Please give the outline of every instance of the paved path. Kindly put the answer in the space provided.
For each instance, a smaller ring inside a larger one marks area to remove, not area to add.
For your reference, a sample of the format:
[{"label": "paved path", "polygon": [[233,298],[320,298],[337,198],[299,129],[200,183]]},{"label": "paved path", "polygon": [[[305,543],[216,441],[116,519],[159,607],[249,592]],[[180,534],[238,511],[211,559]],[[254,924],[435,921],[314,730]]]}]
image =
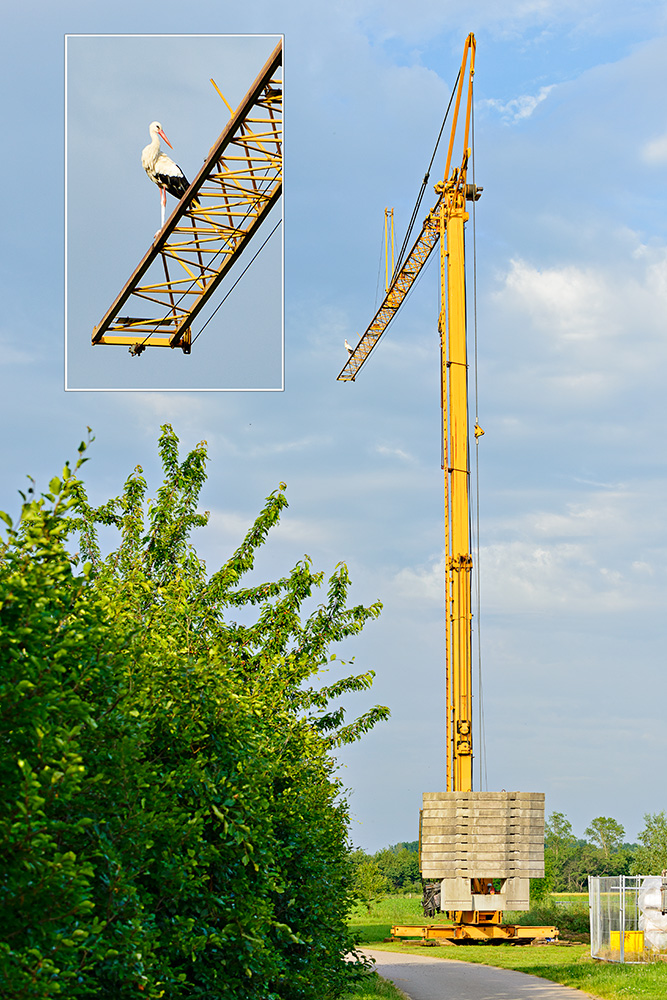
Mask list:
[{"label": "paved path", "polygon": [[460,961],[378,950],[362,949],[363,953],[375,960],[375,968],[382,977],[389,979],[412,1000],[585,1000],[590,1000],[591,995],[538,977],[514,971]]}]

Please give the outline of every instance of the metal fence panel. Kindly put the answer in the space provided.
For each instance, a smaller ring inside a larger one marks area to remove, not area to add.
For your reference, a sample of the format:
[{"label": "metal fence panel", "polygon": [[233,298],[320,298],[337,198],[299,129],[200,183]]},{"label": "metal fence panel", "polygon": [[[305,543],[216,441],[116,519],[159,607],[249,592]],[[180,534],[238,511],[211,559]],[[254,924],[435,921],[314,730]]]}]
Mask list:
[{"label": "metal fence panel", "polygon": [[641,963],[667,956],[667,914],[662,911],[663,889],[667,887],[666,880],[659,876],[620,876],[589,877],[589,893],[591,948],[591,957],[606,961],[625,963]]}]

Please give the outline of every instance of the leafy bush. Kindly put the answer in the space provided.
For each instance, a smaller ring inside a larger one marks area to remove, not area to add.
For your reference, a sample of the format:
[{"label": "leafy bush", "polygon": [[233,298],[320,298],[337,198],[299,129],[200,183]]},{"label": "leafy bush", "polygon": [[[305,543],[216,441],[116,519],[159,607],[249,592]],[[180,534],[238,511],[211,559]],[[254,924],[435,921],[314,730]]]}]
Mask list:
[{"label": "leafy bush", "polygon": [[[362,965],[343,961],[353,942],[345,920],[352,901],[346,807],[334,769],[331,748],[356,739],[389,713],[379,706],[347,725],[331,699],[371,686],[373,672],[345,678],[319,689],[310,685],[329,658],[328,644],[357,633],[381,606],[346,608],[349,579],[342,563],[329,578],[327,600],[303,621],[301,607],[324,581],[305,558],[283,579],[245,588],[239,584],[286,503],[283,484],[270,498],[240,547],[210,578],[187,540],[192,528],[205,525],[208,515],[196,513],[198,496],[205,479],[205,446],[201,444],[179,464],[177,436],[165,425],[159,444],[166,478],[155,500],[146,502],[146,484],[139,468],[127,481],[122,495],[93,510],[78,475],[86,445],[82,444],[76,470],[65,469],[42,498],[25,497],[19,527],[11,524],[0,562],[1,677],[0,843],[5,861],[0,912],[0,981],[2,998],[101,997],[238,998],[262,1000],[313,1000],[338,995]],[[99,523],[116,526],[122,536],[118,549],[103,559],[96,534]],[[251,625],[229,620],[236,608],[254,612]],[[69,555],[64,542],[77,532],[80,555]]]}]

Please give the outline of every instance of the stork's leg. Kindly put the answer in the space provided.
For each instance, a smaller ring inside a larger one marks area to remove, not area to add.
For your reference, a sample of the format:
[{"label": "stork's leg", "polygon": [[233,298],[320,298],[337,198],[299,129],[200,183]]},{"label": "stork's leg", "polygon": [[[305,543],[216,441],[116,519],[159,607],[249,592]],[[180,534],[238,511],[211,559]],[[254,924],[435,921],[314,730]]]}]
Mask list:
[{"label": "stork's leg", "polygon": [[162,187],[160,188],[161,196],[161,230],[164,226],[165,220],[166,198],[166,188]]}]

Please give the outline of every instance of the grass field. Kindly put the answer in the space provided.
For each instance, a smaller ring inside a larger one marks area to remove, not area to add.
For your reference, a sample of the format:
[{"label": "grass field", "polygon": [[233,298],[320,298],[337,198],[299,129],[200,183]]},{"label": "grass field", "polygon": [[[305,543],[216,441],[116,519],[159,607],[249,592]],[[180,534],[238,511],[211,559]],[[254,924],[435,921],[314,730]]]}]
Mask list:
[{"label": "grass field", "polygon": [[[394,896],[382,900],[368,912],[365,907],[357,909],[351,919],[352,926],[359,936],[361,946],[367,945],[375,949],[433,956],[447,960],[454,959],[507,968],[539,976],[583,991],[604,1000],[667,1000],[667,963],[653,963],[645,965],[623,965],[600,962],[590,958],[590,946],[569,941],[553,945],[529,946],[495,945],[457,945],[438,946],[424,950],[419,945],[402,943],[384,943],[393,923],[448,922],[442,916],[434,920],[424,920],[418,898]],[[543,907],[534,915],[521,914],[522,922],[544,923],[552,922],[541,919],[545,914],[557,910],[559,919],[553,922],[580,927],[583,914],[587,912],[587,894],[558,894],[554,899],[554,908]],[[358,994],[366,1000],[387,994]],[[506,915],[509,923],[520,914]]]}]

